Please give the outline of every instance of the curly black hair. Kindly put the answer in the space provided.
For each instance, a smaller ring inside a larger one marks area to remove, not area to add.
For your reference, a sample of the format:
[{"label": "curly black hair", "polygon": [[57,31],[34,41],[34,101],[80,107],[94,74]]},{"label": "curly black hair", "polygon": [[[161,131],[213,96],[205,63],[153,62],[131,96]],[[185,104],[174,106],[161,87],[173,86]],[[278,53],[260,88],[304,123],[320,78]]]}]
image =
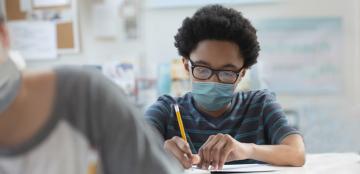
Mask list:
[{"label": "curly black hair", "polygon": [[257,62],[257,58],[259,54],[260,48],[259,43],[257,39],[256,30],[252,25],[248,19],[244,18],[240,12],[230,8],[226,8],[220,5],[209,5],[199,9],[192,17],[188,17],[183,20],[182,26],[178,29],[178,33],[174,36],[175,40],[175,46],[182,57],[189,59],[191,52],[196,49],[199,42],[205,40],[212,40],[229,41],[238,45],[240,52],[244,59],[244,68],[249,68]]}]

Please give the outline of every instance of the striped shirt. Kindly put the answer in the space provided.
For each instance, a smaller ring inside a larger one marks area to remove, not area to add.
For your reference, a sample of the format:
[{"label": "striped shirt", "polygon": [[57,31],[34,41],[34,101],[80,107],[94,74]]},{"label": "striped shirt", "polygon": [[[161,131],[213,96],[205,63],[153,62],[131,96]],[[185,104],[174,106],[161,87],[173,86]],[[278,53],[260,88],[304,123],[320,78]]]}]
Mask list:
[{"label": "striped shirt", "polygon": [[[289,126],[285,115],[280,105],[276,101],[275,95],[267,90],[260,90],[256,91],[239,92],[234,95],[230,109],[218,117],[212,117],[196,108],[191,91],[182,97],[174,98],[168,95],[161,96],[154,104],[147,109],[145,116],[149,123],[158,130],[165,140],[169,139],[175,136],[180,136],[180,133],[173,104],[177,103],[180,109],[187,138],[191,140],[193,153],[197,152],[210,135],[221,133],[230,135],[239,142],[248,143],[252,143],[260,145],[271,145],[280,144],[285,137],[291,134],[300,134],[295,128]],[[237,163],[252,163],[257,161],[249,160],[237,161]]]}]

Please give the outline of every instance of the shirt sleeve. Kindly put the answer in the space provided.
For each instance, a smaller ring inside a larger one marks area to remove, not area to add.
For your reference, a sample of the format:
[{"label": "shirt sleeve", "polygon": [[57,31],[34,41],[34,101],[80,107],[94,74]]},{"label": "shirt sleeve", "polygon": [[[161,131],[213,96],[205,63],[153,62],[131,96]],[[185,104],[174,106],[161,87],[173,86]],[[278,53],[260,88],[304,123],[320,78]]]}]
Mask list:
[{"label": "shirt sleeve", "polygon": [[73,127],[83,134],[94,148],[98,151],[101,159],[103,171],[104,174],[131,173],[137,174],[148,173],[152,174],[171,173],[179,173],[179,168],[177,163],[163,151],[162,145],[160,139],[145,122],[135,108],[128,101],[126,96],[122,90],[99,73],[93,71],[76,68],[63,68],[57,70],[58,78],[58,99],[57,104],[61,105],[60,109],[56,111],[63,114]]},{"label": "shirt sleeve", "polygon": [[280,144],[285,137],[292,134],[300,134],[300,132],[293,127],[291,127],[288,123],[286,116],[282,108],[278,102],[276,100],[275,94],[266,90],[262,92],[261,97],[263,101],[263,106],[262,111],[264,126],[265,132],[268,139],[271,143],[272,144]]},{"label": "shirt sleeve", "polygon": [[159,97],[159,98],[156,102],[147,109],[145,113],[145,117],[149,124],[153,127],[165,138],[166,130],[168,119],[171,113],[171,110],[170,105],[171,105],[168,100],[172,99],[171,98],[170,96],[165,96],[167,95]]}]

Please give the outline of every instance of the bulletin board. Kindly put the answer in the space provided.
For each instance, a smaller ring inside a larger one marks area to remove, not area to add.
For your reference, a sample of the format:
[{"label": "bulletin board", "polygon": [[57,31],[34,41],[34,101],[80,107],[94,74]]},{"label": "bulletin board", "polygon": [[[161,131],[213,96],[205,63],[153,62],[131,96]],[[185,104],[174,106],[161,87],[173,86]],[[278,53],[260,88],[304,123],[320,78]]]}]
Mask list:
[{"label": "bulletin board", "polygon": [[78,14],[77,5],[77,0],[5,0],[4,5],[6,14],[6,18],[7,22],[18,21],[50,21],[55,23],[56,27],[55,27],[57,53],[59,55],[64,54],[68,54],[77,53],[80,51],[79,34]]}]

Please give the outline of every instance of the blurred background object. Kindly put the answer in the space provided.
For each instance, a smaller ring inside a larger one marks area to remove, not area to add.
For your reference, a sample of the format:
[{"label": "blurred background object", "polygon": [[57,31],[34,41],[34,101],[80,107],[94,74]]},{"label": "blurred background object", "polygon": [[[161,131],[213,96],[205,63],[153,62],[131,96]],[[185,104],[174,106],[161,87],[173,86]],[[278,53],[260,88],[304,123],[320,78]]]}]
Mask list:
[{"label": "blurred background object", "polygon": [[[189,87],[188,74],[184,71],[181,60],[174,46],[174,37],[184,18],[193,14],[199,7],[211,3],[218,3],[240,10],[257,28],[261,47],[259,63],[250,69],[237,90],[253,90],[267,88],[277,93],[277,97],[289,119],[289,123],[302,131],[308,152],[339,152],[360,151],[360,138],[357,134],[360,129],[360,2],[356,0],[214,0],[94,0],[58,0],[48,4],[35,0],[4,0],[13,47],[20,54],[32,56],[24,58],[29,69],[40,69],[60,65],[81,65],[98,69],[126,91],[141,111],[156,100],[159,95],[166,94],[179,96],[187,92]],[[17,37],[22,37],[21,42]]]}]

